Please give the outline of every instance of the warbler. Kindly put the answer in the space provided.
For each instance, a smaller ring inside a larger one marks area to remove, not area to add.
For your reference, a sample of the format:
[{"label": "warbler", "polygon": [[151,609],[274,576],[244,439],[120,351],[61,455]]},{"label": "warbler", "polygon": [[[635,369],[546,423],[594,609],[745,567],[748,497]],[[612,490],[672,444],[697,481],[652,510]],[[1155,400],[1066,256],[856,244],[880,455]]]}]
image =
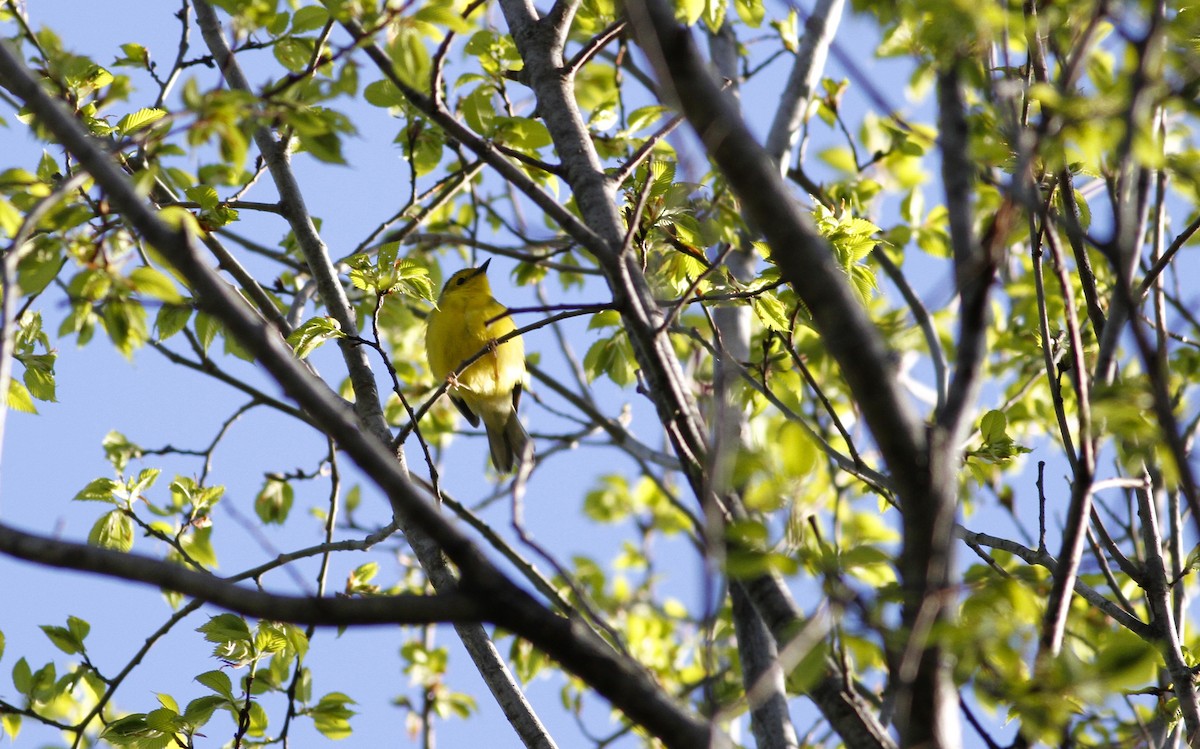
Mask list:
[{"label": "warbler", "polygon": [[[526,370],[523,342],[517,336],[497,344],[498,339],[513,331],[516,327],[505,307],[493,298],[486,273],[490,259],[478,267],[460,270],[451,276],[443,287],[435,308],[428,317],[425,341],[427,359],[434,378],[449,381],[448,393],[452,401],[472,426],[478,426],[481,420],[487,433],[492,463],[499,472],[512,472],[516,461],[531,458],[533,451],[529,436],[516,415]],[[481,352],[482,356],[464,369],[462,365]]]}]

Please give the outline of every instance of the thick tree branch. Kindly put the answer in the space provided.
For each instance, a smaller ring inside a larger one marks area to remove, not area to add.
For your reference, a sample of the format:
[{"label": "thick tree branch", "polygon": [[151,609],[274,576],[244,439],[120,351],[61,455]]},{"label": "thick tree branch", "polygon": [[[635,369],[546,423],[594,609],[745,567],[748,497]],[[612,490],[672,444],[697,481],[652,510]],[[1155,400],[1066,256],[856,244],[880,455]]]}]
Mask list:
[{"label": "thick tree branch", "polygon": [[1155,503],[1155,494],[1148,479],[1146,485],[1136,492],[1139,516],[1145,551],[1145,587],[1146,599],[1152,615],[1151,624],[1161,648],[1184,721],[1189,745],[1196,746],[1200,741],[1200,702],[1195,677],[1181,650],[1180,629],[1170,602],[1170,585],[1163,553],[1163,541]]},{"label": "thick tree branch", "polygon": [[811,15],[805,20],[805,30],[786,84],[781,95],[781,101],[769,130],[765,145],[766,153],[779,167],[783,176],[787,172],[790,154],[798,142],[806,113],[814,92],[823,75],[829,48],[837,32],[846,0],[818,0]]},{"label": "thick tree branch", "polygon": [[[749,305],[730,305],[713,308],[712,317],[719,343],[714,356],[714,415],[711,419],[709,460],[713,486],[720,495],[744,495],[747,486],[733,482],[735,460],[750,437],[749,418],[746,409],[740,407],[734,387],[740,376],[743,362],[750,361],[751,313]],[[730,586],[731,609],[742,666],[742,683],[748,698],[752,729],[759,749],[793,749],[798,746],[798,739],[788,711],[786,687],[776,642],[741,586]],[[729,84],[733,93],[738,94],[738,42],[732,26],[727,21],[717,32],[708,34],[710,53],[718,72]],[[714,263],[723,263],[730,274],[741,283],[753,281],[756,260],[748,237],[740,237],[741,246],[731,247],[717,256]]]},{"label": "thick tree branch", "polygon": [[[253,136],[271,175],[280,197],[279,203],[318,287],[319,294],[328,314],[336,319],[347,338],[357,336],[356,318],[333,266],[326,246],[317,231],[305,203],[300,185],[288,162],[286,145],[278,141],[267,127],[255,128]],[[343,338],[339,342],[355,392],[355,408],[364,426],[383,442],[389,440],[390,434],[381,409],[378,388],[368,360],[366,351]],[[226,42],[216,13],[205,0],[196,0],[194,4],[198,23],[204,38],[221,72],[231,89],[248,92],[253,91]]]},{"label": "thick tree branch", "polygon": [[152,585],[180,593],[247,616],[303,624],[334,626],[377,624],[419,624],[435,622],[479,622],[490,620],[474,597],[457,591],[430,595],[400,594],[375,598],[312,597],[283,595],[242,587],[231,581],[147,556],[121,552],[39,536],[0,524],[0,551],[10,556],[42,565],[86,572]]},{"label": "thick tree branch", "polygon": [[680,106],[738,197],[750,223],[766,237],[772,249],[772,258],[806,304],[826,346],[837,361],[889,466],[923,466],[924,431],[919,419],[896,380],[890,354],[881,337],[850,290],[827,244],[817,235],[786,188],[775,167],[708,72],[687,31],[675,24],[673,12],[660,1],[628,6],[636,35],[671,93],[676,106]]},{"label": "thick tree branch", "polygon": [[742,656],[742,681],[748,694],[763,680],[768,680],[764,698],[750,700],[751,728],[759,749],[798,749],[799,743],[788,712],[786,689],[783,672],[778,661],[778,653],[775,641],[740,586],[732,586],[730,590],[732,601],[732,612],[739,652]]}]

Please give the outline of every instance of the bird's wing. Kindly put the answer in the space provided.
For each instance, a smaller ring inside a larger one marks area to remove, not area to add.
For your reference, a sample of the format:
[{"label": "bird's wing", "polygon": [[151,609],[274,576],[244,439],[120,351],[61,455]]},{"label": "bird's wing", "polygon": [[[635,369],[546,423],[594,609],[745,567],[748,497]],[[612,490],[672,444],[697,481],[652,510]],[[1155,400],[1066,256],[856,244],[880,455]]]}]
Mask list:
[{"label": "bird's wing", "polygon": [[451,395],[450,398],[458,410],[473,427],[478,427],[480,423],[480,418],[478,414],[472,411],[468,405],[463,399]]}]

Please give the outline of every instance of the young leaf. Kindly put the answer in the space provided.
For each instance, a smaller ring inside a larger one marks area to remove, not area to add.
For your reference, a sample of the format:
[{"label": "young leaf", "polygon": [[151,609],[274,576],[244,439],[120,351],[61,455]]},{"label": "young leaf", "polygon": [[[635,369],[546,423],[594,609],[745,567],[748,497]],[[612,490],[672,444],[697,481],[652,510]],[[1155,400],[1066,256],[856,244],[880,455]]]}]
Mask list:
[{"label": "young leaf", "polygon": [[345,336],[336,320],[330,317],[323,316],[311,318],[293,331],[287,338],[287,342],[292,346],[298,358],[303,359],[328,340]]}]

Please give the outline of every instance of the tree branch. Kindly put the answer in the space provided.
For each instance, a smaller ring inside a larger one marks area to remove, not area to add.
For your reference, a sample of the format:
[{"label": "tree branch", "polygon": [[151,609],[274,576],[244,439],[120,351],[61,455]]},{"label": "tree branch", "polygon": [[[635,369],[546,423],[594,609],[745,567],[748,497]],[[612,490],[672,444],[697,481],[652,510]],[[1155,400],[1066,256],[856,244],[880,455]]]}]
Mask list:
[{"label": "tree branch", "polygon": [[[327,248],[318,233],[305,204],[299,183],[287,160],[285,145],[277,141],[269,129],[264,126],[254,129],[253,137],[272,177],[279,194],[279,204],[303,254],[308,268],[316,282],[323,305],[348,337],[358,336],[356,318],[333,266]],[[343,339],[339,343],[355,393],[355,409],[364,426],[385,444],[391,436],[381,409],[378,389],[365,350]],[[221,72],[231,89],[252,93],[249,83],[225,41],[216,13],[206,0],[195,0],[196,17],[203,36]]]},{"label": "tree branch", "polygon": [[765,152],[780,168],[781,174],[786,174],[791,150],[796,146],[806,113],[814,91],[823,74],[830,45],[836,35],[846,0],[818,0],[811,15],[805,21],[805,30],[777,110],[766,139]]},{"label": "tree branch", "polygon": [[360,598],[288,596],[244,588],[219,577],[139,554],[122,552],[34,535],[0,523],[0,550],[10,556],[43,565],[92,573],[162,587],[247,616],[303,624],[334,626],[374,624],[417,624],[433,622],[475,622],[490,620],[473,596],[455,591],[431,595],[401,594],[375,598]]}]

